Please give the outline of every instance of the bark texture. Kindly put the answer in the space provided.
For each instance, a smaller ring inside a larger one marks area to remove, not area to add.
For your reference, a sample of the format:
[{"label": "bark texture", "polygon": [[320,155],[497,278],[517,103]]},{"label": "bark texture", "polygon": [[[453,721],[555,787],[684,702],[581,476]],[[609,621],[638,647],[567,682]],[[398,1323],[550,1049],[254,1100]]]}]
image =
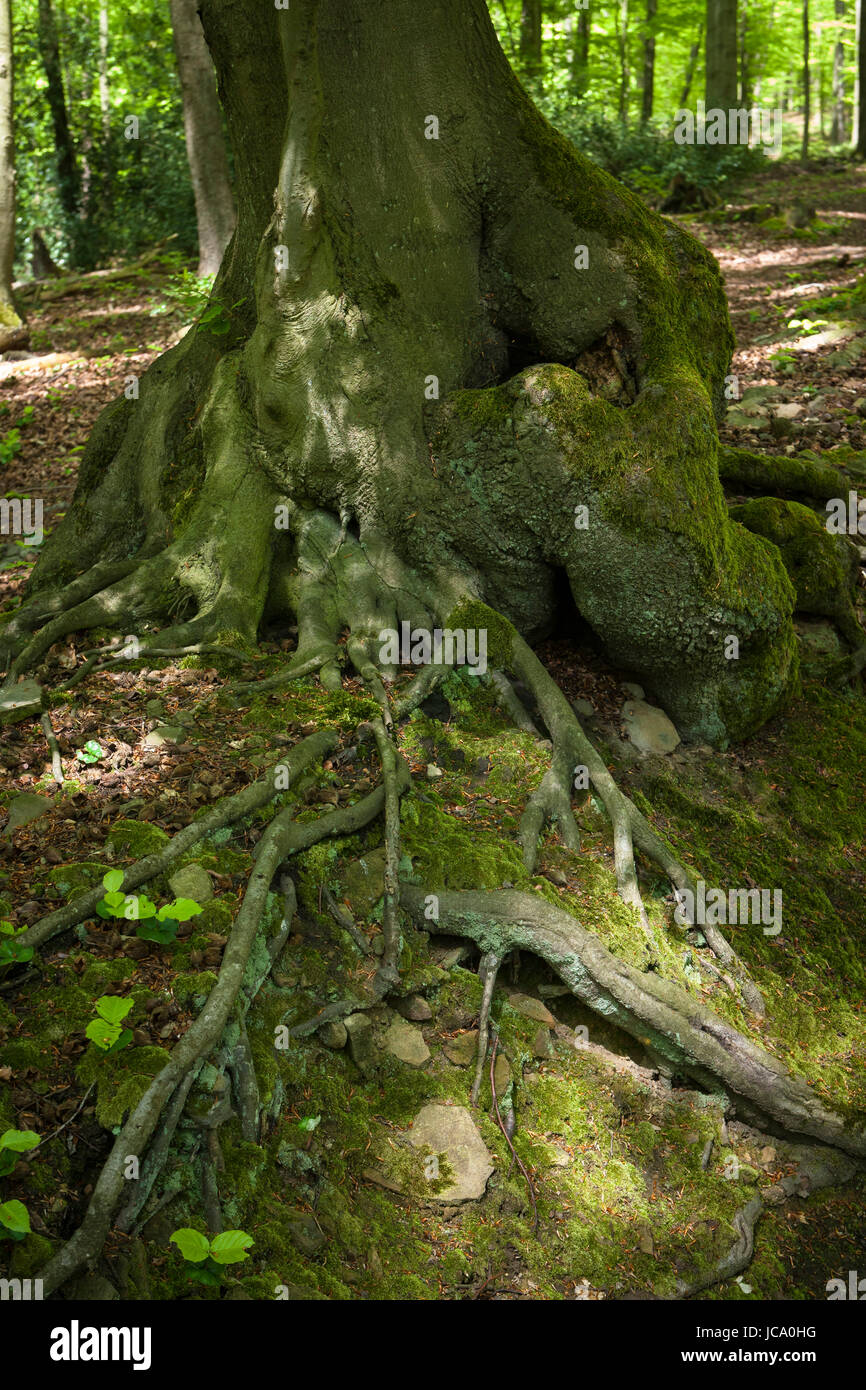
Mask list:
[{"label": "bark texture", "polygon": [[185,139],[196,209],[199,246],[199,277],[216,275],[236,223],[236,217],[214,71],[198,12],[196,0],[171,0],[171,22],[183,103]]}]

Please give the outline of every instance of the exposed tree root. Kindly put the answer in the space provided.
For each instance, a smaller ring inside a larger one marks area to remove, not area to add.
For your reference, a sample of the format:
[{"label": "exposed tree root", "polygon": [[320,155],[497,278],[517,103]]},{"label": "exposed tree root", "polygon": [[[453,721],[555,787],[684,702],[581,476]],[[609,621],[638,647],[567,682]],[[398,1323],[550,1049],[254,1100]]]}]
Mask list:
[{"label": "exposed tree root", "polygon": [[[333,731],[322,730],[306,738],[272,767],[267,775],[214,807],[175,835],[164,849],[141,859],[124,871],[122,891],[127,894],[166,871],[187,851],[205,837],[237,821],[275,798],[275,775],[278,768],[285,768],[287,784],[291,784],[304,769],[324,756],[336,745],[337,737]],[[30,948],[38,948],[52,937],[91,917],[105,893],[100,885],[38,921],[21,935],[20,940]]]},{"label": "exposed tree root", "polygon": [[166,1104],[191,1071],[218,1044],[242,986],[243,977],[252,946],[261,925],[264,907],[273,877],[285,857],[291,833],[293,808],[288,808],[278,814],[261,836],[257,858],[240,908],[227,943],[218,978],[202,1010],[173,1049],[169,1059],[122,1128],[97,1181],[83,1224],[41,1271],[45,1293],[49,1295],[86,1264],[97,1257],[105,1241],[123,1186],[128,1157],[141,1155],[157,1127]]},{"label": "exposed tree root", "polygon": [[740,489],[769,496],[783,496],[788,494],[825,503],[832,498],[846,496],[851,481],[843,473],[832,466],[813,459],[782,456],[770,456],[728,446],[719,446],[719,479],[731,490]]},{"label": "exposed tree root", "polygon": [[640,973],[614,955],[570,915],[534,895],[510,891],[438,893],[439,913],[437,922],[425,921],[423,889],[404,884],[400,900],[420,929],[470,937],[485,952],[504,953],[515,948],[530,950],[548,962],[582,1002],[639,1040],[676,1072],[689,1076],[711,1091],[725,1090],[738,1112],[748,1121],[792,1135],[811,1136],[854,1155],[866,1157],[866,1132],[823,1106],[809,1088],[766,1051],[742,1035],[679,986],[651,972]]},{"label": "exposed tree root", "polygon": [[486,1057],[489,1033],[490,1010],[498,972],[503,958],[495,952],[483,953],[479,966],[479,975],[483,983],[482,1003],[480,1007],[478,1048],[476,1070],[470,1097],[470,1104],[477,1106],[483,1077],[483,1068]]}]

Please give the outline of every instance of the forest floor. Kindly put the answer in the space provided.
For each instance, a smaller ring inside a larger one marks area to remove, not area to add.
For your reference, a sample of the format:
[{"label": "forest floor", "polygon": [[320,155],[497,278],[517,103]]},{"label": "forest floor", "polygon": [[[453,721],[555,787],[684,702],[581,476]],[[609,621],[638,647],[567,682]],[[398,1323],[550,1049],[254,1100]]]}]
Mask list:
[{"label": "forest floor", "polygon": [[[347,907],[374,954],[381,939],[382,833],[377,828],[316,848],[297,867],[299,912],[278,969],[250,1015],[250,1042],[272,1110],[266,1144],[254,1146],[225,1124],[219,1189],[225,1221],[254,1235],[249,1261],[228,1271],[222,1290],[193,1284],[169,1235],[179,1226],[206,1228],[189,1161],[171,1173],[177,1196],[131,1236],[115,1236],[79,1296],[272,1298],[278,1285],[300,1298],[665,1298],[712,1267],[734,1242],[733,1216],[756,1190],[766,1201],[751,1269],[697,1297],[826,1299],[826,1285],[866,1259],[866,1191],[862,1175],[842,1187],[816,1191],[814,1154],[728,1119],[713,1099],[661,1076],[641,1047],[582,1009],[533,957],[505,967],[494,1005],[503,1054],[495,1085],[518,1119],[513,1143],[534,1180],[541,1221],[535,1239],[525,1184],[493,1119],[489,1080],[474,1118],[496,1169],[481,1203],[432,1202],[412,1175],[404,1138],[420,1108],[432,1101],[467,1107],[481,988],[467,943],[415,935],[405,965],[406,996],[373,1009],[371,1050],[328,1049],[315,1037],[274,1054],[274,1020],[301,1020],[360,980],[369,964],[322,906],[325,890]],[[866,1109],[866,970],[864,950],[866,712],[859,697],[829,692],[808,660],[802,698],[745,745],[724,753],[682,745],[669,757],[638,755],[620,723],[628,675],[562,631],[539,651],[570,699],[584,701],[585,726],[628,792],[707,883],[785,884],[785,930],[773,939],[740,928],[734,943],[767,996],[768,1019],[745,1018],[734,998],[700,973],[701,947],[671,930],[668,889],[641,865],[650,918],[672,941],[664,970],[805,1077],[831,1102]],[[2,729],[0,916],[20,927],[151,849],[274,763],[274,751],[322,723],[340,731],[341,750],[300,783],[301,817],[350,802],[378,778],[373,761],[355,749],[351,733],[365,706],[357,681],[335,698],[309,682],[245,701],[225,695],[225,677],[268,675],[293,646],[294,630],[275,628],[246,668],[200,657],[158,666],[132,661],[85,682],[52,707],[64,782],[53,783],[46,740],[35,720]],[[20,981],[0,983],[0,1126],[37,1131],[44,1143],[4,1178],[2,1196],[26,1203],[33,1234],[5,1247],[13,1273],[31,1275],[79,1223],[112,1134],[206,999],[264,822],[261,814],[199,846],[184,858],[210,881],[203,908],[167,947],[120,934],[117,921],[94,919],[51,944]],[[726,214],[682,219],[720,258],[739,346],[732,370],[740,380],[722,438],[770,453],[866,448],[866,323],[849,299],[866,261],[865,171],[831,163],[811,171],[770,171],[741,190]],[[593,798],[580,809],[584,851],[573,856],[549,834],[530,879],[516,844],[519,813],[545,767],[545,753],[530,736],[507,727],[480,683],[457,675],[397,735],[414,775],[402,822],[403,851],[429,890],[514,884],[569,908],[628,960],[636,946],[613,885],[609,828]],[[0,359],[0,494],[44,497],[47,530],[59,520],[74,491],[78,456],[101,408],[185,330],[170,298],[171,270],[154,261],[131,278],[92,286],[33,308],[30,355]],[[84,1034],[98,997],[132,998],[130,1046],[102,1055]],[[729,219],[736,210],[796,198],[818,212],[805,230]],[[0,537],[0,605],[18,595],[36,555],[17,539]],[[95,640],[93,633],[55,648],[39,673],[44,686],[66,679]],[[834,640],[828,624],[801,624],[814,653]],[[191,1130],[180,1137],[190,1161],[199,1139]],[[173,891],[159,880],[147,889],[158,902]]]}]

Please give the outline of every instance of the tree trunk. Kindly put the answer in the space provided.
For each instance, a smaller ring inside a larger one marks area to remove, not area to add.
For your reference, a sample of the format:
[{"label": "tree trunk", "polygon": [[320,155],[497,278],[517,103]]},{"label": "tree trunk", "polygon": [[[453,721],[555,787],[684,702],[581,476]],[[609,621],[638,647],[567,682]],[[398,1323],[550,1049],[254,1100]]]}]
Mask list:
[{"label": "tree trunk", "polygon": [[197,10],[197,0],[171,0],[171,18],[183,103],[186,147],[196,206],[199,248],[198,276],[216,275],[236,223],[236,217],[214,71]]},{"label": "tree trunk", "polygon": [[801,160],[805,162],[808,159],[811,111],[811,77],[810,54],[810,25],[809,0],[802,0],[803,67],[802,73],[803,87],[803,130],[801,148]]},{"label": "tree trunk", "polygon": [[[22,630],[40,592],[88,565],[139,558],[139,567],[121,586],[122,598],[140,617],[185,606],[193,614],[179,632],[230,631],[253,640],[266,603],[286,605],[299,549],[313,544],[310,506],[342,517],[345,544],[360,534],[368,557],[382,550],[398,558],[413,607],[446,614],[461,595],[479,593],[530,635],[552,623],[556,573],[567,573],[578,607],[617,659],[642,672],[685,731],[717,743],[758,725],[778,705],[793,676],[792,592],[777,556],[729,522],[716,473],[714,409],[721,411],[732,343],[721,282],[711,256],[580,156],[542,120],[513,78],[481,0],[435,0],[421,12],[407,0],[370,8],[352,0],[350,24],[332,0],[299,0],[287,11],[206,0],[201,14],[218,70],[237,166],[240,221],[213,292],[211,315],[147,373],[137,402],[121,399],[105,411],[88,446],[75,501],[45,547],[31,584],[34,600],[5,632]],[[738,661],[726,658],[718,614],[741,643]],[[66,621],[104,622],[104,596]],[[302,503],[283,532],[274,530],[275,505]],[[661,569],[650,556],[670,536],[677,537],[674,558]],[[588,534],[575,528],[576,506],[594,516]],[[257,56],[255,81],[242,58],[251,43]],[[464,441],[479,463],[463,476]]]},{"label": "tree trunk", "polygon": [[523,71],[527,76],[540,84],[543,77],[543,15],[542,0],[522,0],[520,27],[520,54]]},{"label": "tree trunk", "polygon": [[737,107],[737,0],[707,0],[706,11],[706,56],[705,101],[707,110],[718,109],[727,111]]},{"label": "tree trunk", "polygon": [[644,57],[643,72],[642,117],[643,123],[651,120],[653,114],[654,100],[655,52],[655,38],[652,27],[657,10],[657,0],[646,0],[646,15],[647,31],[643,40]]},{"label": "tree trunk", "polygon": [[845,85],[845,48],[841,30],[847,14],[847,0],[835,0],[834,10],[838,29],[836,41],[834,46],[832,79],[833,111],[830,135],[830,144],[840,145],[846,142],[848,131]]},{"label": "tree trunk", "polygon": [[59,39],[51,0],[38,0],[38,38],[40,54],[47,81],[47,94],[57,154],[58,188],[61,204],[72,228],[78,219],[80,183],[75,150],[69,126],[60,55]]},{"label": "tree trunk", "polygon": [[680,108],[686,109],[700,53],[700,48],[703,35],[703,25],[699,25],[697,40],[691,46],[685,75],[684,82],[679,104]]},{"label": "tree trunk", "polygon": [[[507,64],[483,0],[294,0],[286,11],[251,0],[203,0],[202,17],[236,156],[239,219],[202,322],[143,376],[137,399],[120,398],[104,411],[85,450],[74,501],[46,542],[24,601],[3,628],[0,662],[13,682],[68,632],[115,625],[163,648],[252,645],[265,615],[298,623],[290,677],[317,671],[326,688],[341,687],[340,662],[349,662],[396,723],[386,686],[395,662],[382,640],[402,627],[485,636],[485,659],[507,706],[508,672],[529,690],[552,746],[549,768],[528,798],[519,831],[525,869],[534,872],[540,828],[552,821],[569,850],[580,844],[570,802],[576,771],[586,772],[611,818],[615,887],[629,910],[641,965],[658,964],[635,869],[635,847],[682,893],[696,888],[691,875],[616,783],[571,706],[525,640],[551,629],[563,580],[612,659],[649,686],[688,739],[726,746],[775,714],[796,685],[795,594],[776,546],[731,521],[719,480],[717,431],[733,345],[719,270],[702,246],[589,162],[541,118]],[[862,1154],[864,1131],[823,1108],[761,1048],[655,972],[626,966],[567,913],[541,910],[533,894],[442,895],[444,929],[539,951],[586,1002],[639,1035],[688,1076],[725,1089],[741,1112]],[[126,1156],[141,1153],[186,1069],[206,1057],[230,1013],[276,866],[326,833],[352,834],[385,809],[385,945],[373,1002],[396,984],[401,911],[423,917],[423,903],[399,884],[400,797],[411,779],[382,717],[371,724],[382,762],[383,785],[318,822],[293,823],[290,807],[271,824],[227,948],[231,956],[203,1010],[119,1133],[80,1230],[47,1266],[47,1293],[98,1253],[121,1193]],[[19,940],[34,947],[91,914],[102,887],[51,914]],[[703,932],[749,1009],[760,1012],[762,999],[716,926]],[[227,802],[226,822],[273,796],[272,774]],[[126,892],[163,870],[170,847],[126,872]],[[200,822],[176,836],[175,856],[214,826]]]},{"label": "tree trunk", "polygon": [[584,96],[588,83],[588,70],[590,31],[589,14],[587,9],[581,9],[575,17],[570,15],[566,21],[567,31],[570,36],[571,46],[571,61],[572,89],[575,97]]},{"label": "tree trunk", "polygon": [[631,78],[628,45],[629,0],[620,0],[619,7],[619,20],[617,34],[620,74],[619,97],[619,120],[624,124],[628,123]]},{"label": "tree trunk", "polygon": [[853,113],[852,147],[858,155],[866,157],[866,7],[863,0],[857,0],[856,9],[856,72]]},{"label": "tree trunk", "polygon": [[4,351],[22,336],[22,321],[15,306],[12,293],[13,270],[15,247],[15,195],[16,177],[13,102],[14,73],[13,68],[11,0],[0,0],[0,351]]}]

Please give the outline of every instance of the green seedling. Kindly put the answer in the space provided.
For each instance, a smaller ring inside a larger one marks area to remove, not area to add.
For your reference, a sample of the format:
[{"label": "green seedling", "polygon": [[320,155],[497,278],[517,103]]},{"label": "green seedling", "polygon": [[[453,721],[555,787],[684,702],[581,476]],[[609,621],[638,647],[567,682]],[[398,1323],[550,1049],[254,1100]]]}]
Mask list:
[{"label": "green seedling", "polygon": [[30,1233],[30,1219],[27,1210],[21,1202],[16,1200],[11,1200],[0,1205],[0,1239],[23,1240],[26,1235]]},{"label": "green seedling", "polygon": [[96,911],[101,918],[117,918],[140,923],[136,931],[137,937],[164,945],[176,939],[179,924],[202,912],[202,907],[193,900],[184,898],[177,899],[159,908],[144,894],[134,895],[125,894],[120,890],[125,874],[120,870],[111,870],[103,876],[103,885],[106,891],[102,900],[97,906]]},{"label": "green seedling", "polygon": [[18,1154],[29,1151],[37,1147],[41,1141],[39,1135],[32,1131],[20,1131],[13,1128],[0,1135],[0,1177],[8,1175],[16,1165]]},{"label": "green seedling", "polygon": [[16,940],[26,929],[25,927],[15,928],[11,921],[3,920],[0,924],[0,967],[12,964],[24,964],[33,957],[34,951]]},{"label": "green seedling", "polygon": [[223,1276],[222,1266],[243,1261],[248,1258],[246,1251],[253,1243],[253,1237],[240,1230],[231,1230],[223,1232],[212,1239],[191,1228],[180,1228],[171,1234],[170,1243],[175,1243],[186,1261],[195,1267],[188,1270],[188,1278],[205,1285],[215,1287],[221,1284]]},{"label": "green seedling", "polygon": [[121,1028],[121,1023],[133,1007],[133,1001],[112,996],[104,996],[95,1002],[95,1009],[98,1017],[89,1024],[85,1031],[87,1037],[103,1052],[115,1052],[128,1045],[132,1038],[131,1030]]}]

